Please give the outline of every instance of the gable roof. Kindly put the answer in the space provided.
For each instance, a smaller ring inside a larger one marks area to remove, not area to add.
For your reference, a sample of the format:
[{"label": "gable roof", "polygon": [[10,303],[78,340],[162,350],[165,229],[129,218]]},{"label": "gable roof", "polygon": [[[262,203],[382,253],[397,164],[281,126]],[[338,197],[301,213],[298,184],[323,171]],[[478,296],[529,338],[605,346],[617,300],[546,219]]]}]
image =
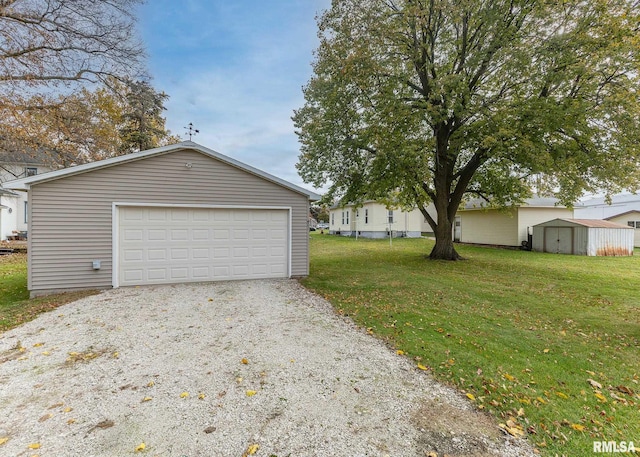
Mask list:
[{"label": "gable roof", "polygon": [[20,190],[27,190],[32,185],[80,174],[99,169],[144,159],[181,150],[193,150],[254,175],[306,196],[311,200],[318,200],[322,197],[315,193],[239,161],[191,141],[184,142],[115,157],[40,174],[3,183],[5,188]]},{"label": "gable roof", "polygon": [[[514,207],[525,207],[534,208],[538,207],[566,209],[566,206],[560,204],[560,200],[554,197],[546,197],[534,196],[534,197],[525,199],[522,203],[515,204]],[[463,210],[492,209],[498,209],[491,206],[489,201],[483,198],[474,198],[464,203],[464,207],[460,209]]]},{"label": "gable roof", "polygon": [[631,229],[631,227],[608,221],[604,220],[594,219],[574,219],[560,218],[555,220],[560,220],[571,223],[581,226],[593,228],[620,228]]},{"label": "gable roof", "polygon": [[629,210],[631,211],[627,211],[620,213],[604,218],[604,220],[610,220],[618,217],[623,216],[634,213],[640,215],[640,210]]}]

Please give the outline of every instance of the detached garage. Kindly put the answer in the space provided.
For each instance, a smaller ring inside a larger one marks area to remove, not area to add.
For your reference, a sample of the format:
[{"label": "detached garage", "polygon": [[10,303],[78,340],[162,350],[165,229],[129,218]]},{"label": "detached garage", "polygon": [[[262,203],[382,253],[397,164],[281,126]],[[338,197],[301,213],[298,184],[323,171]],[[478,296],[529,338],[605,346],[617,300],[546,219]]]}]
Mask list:
[{"label": "detached garage", "polygon": [[567,254],[594,256],[633,256],[634,230],[630,227],[607,221],[592,219],[556,219],[533,226],[533,251]]},{"label": "detached garage", "polygon": [[318,195],[190,141],[21,179],[4,184],[8,188],[28,191],[29,257],[29,286],[32,296],[65,290],[189,282],[244,279],[301,277],[308,275],[308,213],[310,200],[319,199]]}]

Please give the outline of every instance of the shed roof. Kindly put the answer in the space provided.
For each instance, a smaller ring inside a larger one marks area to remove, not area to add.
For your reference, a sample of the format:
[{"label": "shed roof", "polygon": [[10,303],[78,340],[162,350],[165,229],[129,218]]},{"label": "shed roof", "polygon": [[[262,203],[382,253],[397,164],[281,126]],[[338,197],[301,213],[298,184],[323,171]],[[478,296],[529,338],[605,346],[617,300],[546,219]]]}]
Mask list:
[{"label": "shed roof", "polygon": [[596,219],[579,219],[560,218],[538,224],[536,225],[547,225],[552,222],[557,221],[562,221],[570,223],[575,225],[587,227],[592,228],[615,228],[632,229],[631,227],[608,221]]},{"label": "shed roof", "polygon": [[3,183],[6,188],[20,190],[27,190],[32,185],[58,179],[120,164],[135,161],[184,149],[194,150],[225,163],[272,182],[295,192],[308,196],[310,200],[318,200],[322,197],[315,193],[239,161],[191,141],[187,141],[179,143],[116,157],[53,171]]}]

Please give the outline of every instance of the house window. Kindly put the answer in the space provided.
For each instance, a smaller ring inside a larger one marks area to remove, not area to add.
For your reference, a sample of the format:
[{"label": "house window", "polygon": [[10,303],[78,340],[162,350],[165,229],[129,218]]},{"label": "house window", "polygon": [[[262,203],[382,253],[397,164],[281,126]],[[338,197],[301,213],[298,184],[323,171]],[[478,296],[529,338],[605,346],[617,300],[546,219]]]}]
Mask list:
[{"label": "house window", "polygon": [[347,222],[345,222],[348,226],[349,222],[349,217],[350,211],[348,210],[344,213],[346,213],[345,221]]},{"label": "house window", "polygon": [[26,200],[24,203],[24,223],[27,223],[28,221],[28,203]]},{"label": "house window", "polygon": [[356,209],[356,218],[359,218],[359,209]]},{"label": "house window", "polygon": [[365,209],[365,215],[364,213],[365,220],[365,224],[368,224],[368,209]]},{"label": "house window", "polygon": [[335,225],[335,213],[331,213],[331,225]]},{"label": "house window", "polygon": [[628,221],[627,223],[629,227],[636,228],[636,229],[640,229],[640,221]]},{"label": "house window", "polygon": [[345,218],[344,211],[342,211],[341,214],[341,225],[344,225],[345,223]]},{"label": "house window", "polygon": [[394,223],[394,212],[393,210],[389,210],[388,213],[388,223],[390,224]]},{"label": "house window", "polygon": [[25,170],[25,175],[26,177],[33,176],[37,175],[38,169],[35,167],[26,167]]}]

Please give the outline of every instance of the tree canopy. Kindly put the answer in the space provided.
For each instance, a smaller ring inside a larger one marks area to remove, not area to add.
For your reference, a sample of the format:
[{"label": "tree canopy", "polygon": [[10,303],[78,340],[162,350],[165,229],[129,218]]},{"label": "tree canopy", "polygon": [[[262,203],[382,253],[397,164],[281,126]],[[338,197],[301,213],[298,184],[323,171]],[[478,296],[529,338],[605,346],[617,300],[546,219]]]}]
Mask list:
[{"label": "tree canopy", "polygon": [[[302,147],[297,168],[304,180],[317,186],[330,185],[326,198],[353,202],[392,195],[406,206],[418,206],[437,236],[431,258],[458,259],[452,240],[452,223],[459,206],[469,194],[485,197],[495,205],[517,204],[535,192],[556,194],[564,204],[572,204],[584,191],[613,193],[625,188],[635,191],[640,184],[640,158],[639,39],[640,9],[636,0],[568,0],[561,2],[529,0],[336,0],[318,20],[320,43],[313,66],[314,75],[304,88],[305,104],[293,116]],[[436,206],[437,218],[432,218],[426,210],[430,202]]]},{"label": "tree canopy", "polygon": [[28,88],[65,84],[71,86],[88,82],[106,81],[111,77],[136,77],[143,72],[142,62],[144,55],[143,48],[135,33],[135,6],[143,0],[111,0],[107,1],[79,0],[0,0],[0,94],[23,91]]}]

